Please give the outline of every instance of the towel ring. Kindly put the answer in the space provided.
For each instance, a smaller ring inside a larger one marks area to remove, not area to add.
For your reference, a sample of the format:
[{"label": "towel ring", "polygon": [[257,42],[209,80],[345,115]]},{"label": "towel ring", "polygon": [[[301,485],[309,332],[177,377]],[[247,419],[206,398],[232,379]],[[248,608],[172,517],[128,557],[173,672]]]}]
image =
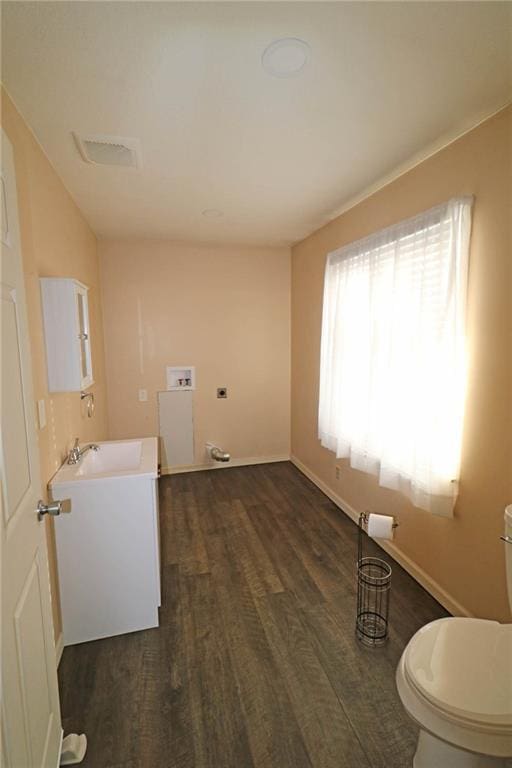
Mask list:
[{"label": "towel ring", "polygon": [[91,392],[87,393],[82,391],[80,394],[81,400],[87,399],[87,414],[88,418],[92,418],[94,411],[95,407],[94,398],[94,394]]}]

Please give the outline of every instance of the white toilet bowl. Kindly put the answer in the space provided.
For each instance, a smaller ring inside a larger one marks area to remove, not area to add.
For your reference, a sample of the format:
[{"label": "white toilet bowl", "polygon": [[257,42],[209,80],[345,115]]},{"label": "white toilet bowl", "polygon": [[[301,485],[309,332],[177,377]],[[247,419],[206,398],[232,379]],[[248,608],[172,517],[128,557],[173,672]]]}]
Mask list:
[{"label": "white toilet bowl", "polygon": [[465,618],[448,618],[432,622],[419,630],[407,645],[399,664],[396,676],[398,691],[403,704],[410,717],[420,726],[420,736],[413,764],[415,768],[495,768],[512,765],[506,758],[512,757],[512,624],[500,624],[493,621]]}]

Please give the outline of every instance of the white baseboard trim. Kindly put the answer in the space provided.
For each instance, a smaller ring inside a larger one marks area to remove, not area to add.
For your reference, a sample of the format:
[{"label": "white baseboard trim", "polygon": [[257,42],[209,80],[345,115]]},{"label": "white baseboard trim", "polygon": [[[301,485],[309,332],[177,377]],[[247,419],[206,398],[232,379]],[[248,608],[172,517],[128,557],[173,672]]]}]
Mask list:
[{"label": "white baseboard trim", "polygon": [[[419,566],[399,549],[393,541],[379,540],[378,545],[405,570],[448,611],[454,616],[473,617],[471,613],[433,579]],[[353,507],[333,491],[305,465],[296,457],[292,455],[289,460],[309,479],[338,507],[351,519],[357,524],[360,512]]]},{"label": "white baseboard trim", "polygon": [[64,648],[63,634],[62,630],[55,642],[55,646],[56,660],[57,667],[59,666]]},{"label": "white baseboard trim", "polygon": [[229,462],[223,463],[219,462],[204,464],[185,465],[168,467],[161,467],[161,475],[167,475],[208,470],[214,470],[227,469],[231,467],[236,467],[290,461],[290,454],[273,456],[263,457],[252,457],[231,459]]}]

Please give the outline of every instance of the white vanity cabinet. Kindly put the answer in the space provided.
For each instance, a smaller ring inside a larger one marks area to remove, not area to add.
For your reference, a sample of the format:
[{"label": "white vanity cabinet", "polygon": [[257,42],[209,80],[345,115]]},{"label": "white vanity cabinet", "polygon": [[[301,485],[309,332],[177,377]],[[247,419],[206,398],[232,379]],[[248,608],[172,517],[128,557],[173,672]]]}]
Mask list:
[{"label": "white vanity cabinet", "polygon": [[88,288],[76,280],[69,278],[40,278],[47,360],[49,392],[61,392],[82,391],[93,384],[90,341],[88,302]]},{"label": "white vanity cabinet", "polygon": [[97,451],[89,451],[74,465],[64,464],[48,484],[53,499],[70,499],[70,512],[55,518],[55,531],[60,590],[64,646],[159,626],[160,586],[160,550],[158,496],[158,439],[154,437],[134,440],[99,442]]}]

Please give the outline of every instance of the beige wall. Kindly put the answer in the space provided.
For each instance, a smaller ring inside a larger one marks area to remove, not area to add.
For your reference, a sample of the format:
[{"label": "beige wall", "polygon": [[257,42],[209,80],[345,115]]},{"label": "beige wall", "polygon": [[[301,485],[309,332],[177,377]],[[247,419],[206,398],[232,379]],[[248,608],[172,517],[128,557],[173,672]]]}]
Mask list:
[{"label": "beige wall", "polygon": [[[370,509],[400,515],[396,544],[401,554],[408,558],[454,600],[474,615],[509,620],[505,587],[504,546],[500,541],[505,503],[512,502],[512,259],[511,246],[512,112],[510,107],[295,246],[292,256],[292,453],[326,486],[357,510]],[[396,493],[378,487],[373,478],[353,470],[343,461],[340,480],[335,480],[335,459],[317,440],[318,373],[323,270],[326,252],[459,194],[475,194],[470,273],[468,325],[471,362],[459,501],[454,520],[439,519],[417,510]],[[193,246],[154,241],[137,242],[109,241],[100,243],[107,358],[109,433],[114,438],[157,433],[156,391],[165,388],[165,365],[196,364],[199,385],[195,395],[196,463],[203,463],[203,442],[213,438],[239,459],[286,455],[289,450],[289,403],[290,263],[288,250]],[[62,461],[74,437],[97,440],[106,438],[106,394],[96,239],[8,97],[2,91],[2,125],[14,147],[36,399],[45,399],[49,425],[38,433],[43,488]],[[77,393],[48,395],[38,278],[51,275],[75,277],[89,286],[97,411],[92,421],[87,419]],[[48,533],[56,635],[60,632],[53,534],[49,523]],[[223,384],[229,388],[229,399],[217,401],[214,390]],[[138,388],[149,389],[149,403],[138,403]]]},{"label": "beige wall", "polygon": [[[196,365],[197,388],[194,394],[195,464],[204,464],[204,444],[208,439],[220,445],[236,459],[289,456],[290,412],[290,251],[285,249],[183,245],[164,241],[100,241],[100,252],[107,369],[109,434],[111,438],[156,435],[158,431],[156,392],[166,388],[166,366]],[[216,387],[228,386],[228,400],[216,399]],[[148,389],[148,403],[138,402],[138,388]]]},{"label": "beige wall", "polygon": [[[503,531],[503,509],[512,499],[512,261],[511,242],[512,200],[512,108],[506,109],[304,240],[292,249],[292,454],[333,492],[359,512],[367,509],[399,516],[401,524],[396,537],[397,548],[464,609],[480,617],[511,620],[505,591],[504,544],[498,540]],[[324,264],[327,252],[422,211],[455,195],[475,194],[470,269],[468,321],[470,368],[459,499],[453,520],[439,519],[414,508],[400,494],[380,488],[374,478],[349,468],[346,461],[340,461],[341,479],[335,480],[335,456],[320,446],[317,436],[320,331]]]},{"label": "beige wall", "polygon": [[[38,432],[41,471],[42,495],[46,492],[47,483],[62,462],[75,437],[79,436],[83,441],[104,439],[106,435],[106,410],[103,336],[99,288],[99,274],[96,239],[31,133],[6,93],[2,89],[2,126],[13,146],[17,186],[22,251],[25,274],[35,400],[44,399],[46,407],[47,426]],[[77,278],[89,287],[92,355],[95,383],[91,389],[94,393],[97,407],[93,419],[87,419],[78,393],[48,394],[39,282],[40,276],[57,276]],[[47,520],[47,528],[55,635],[59,636],[61,629],[54,536],[51,520]]]}]

